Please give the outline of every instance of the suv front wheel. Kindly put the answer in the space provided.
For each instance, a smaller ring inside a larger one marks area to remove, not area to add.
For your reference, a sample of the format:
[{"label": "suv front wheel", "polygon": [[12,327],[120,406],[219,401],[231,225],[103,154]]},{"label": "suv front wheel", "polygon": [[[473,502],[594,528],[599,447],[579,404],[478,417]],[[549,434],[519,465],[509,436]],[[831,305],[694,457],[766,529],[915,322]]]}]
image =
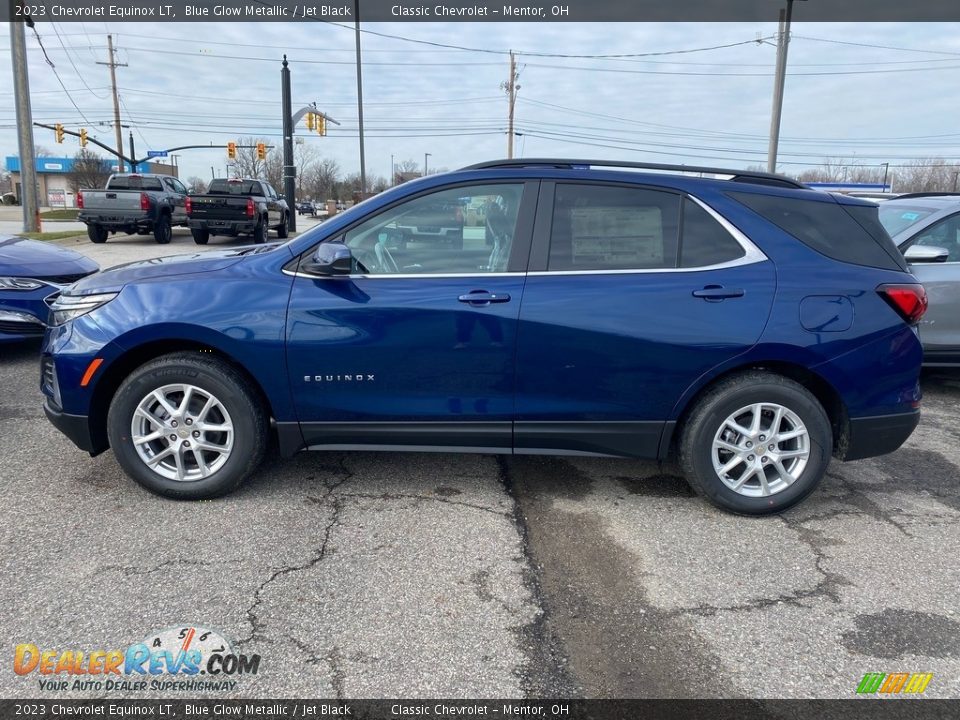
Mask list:
[{"label": "suv front wheel", "polygon": [[133,479],[150,491],[170,498],[192,500],[221,496],[235,489],[256,467],[263,457],[267,440],[267,418],[257,398],[247,389],[250,383],[232,365],[213,357],[204,357],[194,353],[178,353],[161,357],[139,368],[123,381],[110,406],[108,414],[108,436],[118,462]]},{"label": "suv front wheel", "polygon": [[680,460],[684,473],[694,489],[718,506],[738,513],[758,515],[780,512],[798,503],[814,490],[824,475],[832,453],[832,431],[829,418],[816,397],[796,381],[768,372],[751,372],[724,380],[704,395],[694,408],[684,426],[680,441]]}]

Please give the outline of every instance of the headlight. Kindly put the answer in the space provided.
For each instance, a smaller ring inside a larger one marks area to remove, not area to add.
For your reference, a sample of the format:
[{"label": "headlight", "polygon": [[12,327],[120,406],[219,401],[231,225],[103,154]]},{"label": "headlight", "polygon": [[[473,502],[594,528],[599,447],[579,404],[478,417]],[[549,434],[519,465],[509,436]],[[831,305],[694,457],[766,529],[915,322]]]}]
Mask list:
[{"label": "headlight", "polygon": [[52,320],[52,325],[62,325],[66,322],[88,313],[114,299],[118,293],[104,293],[91,295],[79,296],[61,294],[51,306]]},{"label": "headlight", "polygon": [[0,290],[19,290],[26,291],[35,290],[43,287],[47,284],[40,281],[28,278],[12,277],[0,277]]}]

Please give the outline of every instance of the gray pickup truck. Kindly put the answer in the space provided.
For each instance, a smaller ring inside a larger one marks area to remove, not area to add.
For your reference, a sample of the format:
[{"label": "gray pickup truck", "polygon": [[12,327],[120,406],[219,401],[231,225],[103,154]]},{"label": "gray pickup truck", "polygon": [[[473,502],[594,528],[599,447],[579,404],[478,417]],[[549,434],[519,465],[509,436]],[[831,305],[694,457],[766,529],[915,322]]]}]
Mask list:
[{"label": "gray pickup truck", "polygon": [[187,226],[186,205],[187,189],[178,179],[169,176],[152,174],[112,174],[108,180],[104,190],[85,190],[77,193],[78,219],[86,224],[90,240],[95,243],[104,243],[110,234],[118,232],[143,235],[152,234],[157,243],[166,244],[172,240],[172,226]]}]

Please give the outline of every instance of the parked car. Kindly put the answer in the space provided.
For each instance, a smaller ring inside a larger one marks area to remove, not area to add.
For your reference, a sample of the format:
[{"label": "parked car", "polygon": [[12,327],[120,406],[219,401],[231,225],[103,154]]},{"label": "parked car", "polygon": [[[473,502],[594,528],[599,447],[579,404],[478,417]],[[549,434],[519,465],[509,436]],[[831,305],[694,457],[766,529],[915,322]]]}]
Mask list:
[{"label": "parked car", "polygon": [[960,195],[918,193],[883,202],[878,210],[880,220],[906,258],[911,270],[927,290],[930,306],[919,327],[924,353],[924,364],[928,366],[960,366]]},{"label": "parked car", "polygon": [[289,210],[285,200],[279,196],[270,184],[256,179],[220,178],[211,181],[207,193],[190,195],[187,199],[188,224],[195,242],[202,245],[207,244],[211,236],[220,235],[234,237],[241,235],[250,235],[255,243],[261,244],[267,242],[269,229],[274,229],[280,238],[288,237],[287,222]]},{"label": "parked car", "polygon": [[317,210],[316,206],[313,202],[309,201],[305,201],[297,204],[297,211],[299,215],[315,215]]},{"label": "parked car", "polygon": [[[110,448],[130,477],[155,493],[188,500],[227,494],[256,469],[273,432],[285,457],[304,449],[356,449],[678,458],[690,484],[712,502],[739,513],[762,514],[785,510],[813,492],[833,456],[849,461],[895,451],[919,423],[921,348],[915,325],[924,313],[926,295],[877,219],[877,205],[807,189],[790,179],[763,173],[604,161],[521,160],[488,163],[399,185],[281,245],[254,246],[124,265],[80,282],[58,297],[42,352],[44,412],[78,447],[95,455]],[[463,246],[399,243],[406,221],[441,205],[461,202],[488,209],[475,241]],[[729,179],[690,176],[690,171],[729,175]]]},{"label": "parked car", "polygon": [[152,233],[157,243],[166,244],[172,240],[172,226],[186,226],[185,202],[188,192],[185,186],[176,178],[164,175],[116,173],[110,176],[104,190],[85,190],[77,192],[78,219],[87,225],[88,236],[93,243],[105,243],[109,235],[119,232],[144,235]]},{"label": "parked car", "polygon": [[96,272],[99,268],[95,262],[77,252],[49,243],[8,236],[0,236],[0,343],[41,337],[47,324],[48,316],[48,302],[66,286]]}]

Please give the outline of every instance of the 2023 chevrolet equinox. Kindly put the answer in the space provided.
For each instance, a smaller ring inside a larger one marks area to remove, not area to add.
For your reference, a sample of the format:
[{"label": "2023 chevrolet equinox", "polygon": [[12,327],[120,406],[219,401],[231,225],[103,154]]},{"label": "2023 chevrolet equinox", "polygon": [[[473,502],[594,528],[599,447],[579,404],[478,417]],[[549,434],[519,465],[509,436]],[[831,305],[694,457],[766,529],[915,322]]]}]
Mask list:
[{"label": "2023 chevrolet equinox", "polygon": [[[109,447],[130,477],[153,492],[187,500],[227,494],[256,469],[273,432],[284,457],[303,449],[400,450],[666,458],[675,454],[692,486],[715,504],[739,513],[760,514],[784,510],[814,491],[832,455],[849,460],[893,452],[919,423],[921,348],[915,326],[926,307],[926,296],[878,221],[875,204],[811,190],[782,176],[687,167],[562,160],[496,161],[408,183],[384,193],[284,244],[220,250],[125,265],[81,280],[57,299],[42,350],[41,382],[47,417],[80,448],[96,455]],[[462,209],[463,243],[443,244],[403,234],[404,220],[440,203]]]}]

